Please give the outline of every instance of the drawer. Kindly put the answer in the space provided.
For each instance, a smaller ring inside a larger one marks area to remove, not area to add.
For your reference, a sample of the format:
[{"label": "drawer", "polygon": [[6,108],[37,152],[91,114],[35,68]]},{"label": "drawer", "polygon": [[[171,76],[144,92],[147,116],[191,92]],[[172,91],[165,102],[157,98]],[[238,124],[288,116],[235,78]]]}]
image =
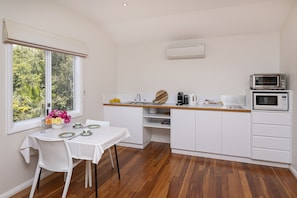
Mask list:
[{"label": "drawer", "polygon": [[275,125],[256,124],[255,124],[253,124],[252,127],[252,135],[264,136],[273,137],[291,138],[291,126]]},{"label": "drawer", "polygon": [[262,160],[267,161],[277,162],[284,163],[291,163],[291,152],[289,151],[285,151],[273,150],[267,149],[253,148],[252,151],[252,159]]},{"label": "drawer", "polygon": [[291,125],[291,114],[289,113],[271,112],[253,112],[252,115],[252,123],[266,124],[281,125]]},{"label": "drawer", "polygon": [[264,137],[258,136],[254,136],[252,140],[252,141],[253,148],[262,148],[271,149],[287,151],[291,151],[291,144],[289,139],[281,138]]}]

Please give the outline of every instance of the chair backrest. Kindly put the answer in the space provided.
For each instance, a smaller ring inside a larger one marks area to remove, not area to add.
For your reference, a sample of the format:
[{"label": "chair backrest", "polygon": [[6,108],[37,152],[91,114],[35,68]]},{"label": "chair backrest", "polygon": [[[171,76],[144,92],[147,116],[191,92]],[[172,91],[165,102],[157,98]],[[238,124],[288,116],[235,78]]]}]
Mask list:
[{"label": "chair backrest", "polygon": [[96,120],[86,119],[86,124],[85,122],[86,125],[97,124],[103,127],[109,127],[110,126],[110,122],[108,121],[100,121]]},{"label": "chair backrest", "polygon": [[38,163],[40,167],[54,172],[67,172],[73,168],[73,161],[72,159],[70,150],[67,144],[64,139],[58,140],[52,140],[47,138],[43,138],[39,137],[40,138],[36,138],[39,145],[39,159]]}]

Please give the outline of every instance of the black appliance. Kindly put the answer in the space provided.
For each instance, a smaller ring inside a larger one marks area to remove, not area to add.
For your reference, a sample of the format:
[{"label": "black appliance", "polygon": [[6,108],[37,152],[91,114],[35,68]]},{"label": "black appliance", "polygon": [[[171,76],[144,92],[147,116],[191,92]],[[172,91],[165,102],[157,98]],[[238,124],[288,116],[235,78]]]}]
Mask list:
[{"label": "black appliance", "polygon": [[184,96],[183,92],[178,92],[177,97],[177,105],[183,105],[184,103]]}]

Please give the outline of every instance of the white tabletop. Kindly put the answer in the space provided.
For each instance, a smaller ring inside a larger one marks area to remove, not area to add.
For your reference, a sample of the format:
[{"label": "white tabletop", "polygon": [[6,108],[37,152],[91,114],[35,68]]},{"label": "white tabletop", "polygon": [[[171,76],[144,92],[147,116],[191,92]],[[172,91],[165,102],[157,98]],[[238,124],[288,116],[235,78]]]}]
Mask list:
[{"label": "white tabletop", "polygon": [[[78,134],[82,133],[82,129],[75,129],[70,125],[66,127],[61,129],[48,129],[43,132],[36,132],[29,135],[25,138],[20,148],[20,151],[24,158],[27,163],[31,162],[30,161],[30,148],[38,149],[38,145],[35,137],[46,137],[50,139],[65,139],[70,149],[73,158],[86,160],[90,160],[94,163],[98,163],[101,157],[104,152],[104,150],[116,144],[130,136],[128,131],[126,128],[112,127],[101,127],[94,129],[90,129],[93,135],[87,136],[81,136]],[[65,132],[74,132],[77,136],[72,139],[68,138],[62,138],[58,135]]]}]

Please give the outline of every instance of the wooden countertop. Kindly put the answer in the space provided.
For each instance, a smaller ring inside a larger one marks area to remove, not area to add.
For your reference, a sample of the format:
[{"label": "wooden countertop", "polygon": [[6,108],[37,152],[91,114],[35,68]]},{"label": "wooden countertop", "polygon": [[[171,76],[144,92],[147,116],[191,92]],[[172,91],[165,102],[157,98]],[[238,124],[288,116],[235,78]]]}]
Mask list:
[{"label": "wooden countertop", "polygon": [[140,104],[122,103],[105,103],[102,105],[107,106],[119,106],[134,107],[153,108],[166,108],[175,109],[194,110],[200,110],[215,111],[219,111],[238,112],[245,112],[249,113],[252,111],[248,108],[243,107],[241,108],[235,108],[231,106],[228,107],[219,105],[198,105],[194,106],[186,105],[179,105],[167,103],[160,105],[148,103],[146,104]]}]

